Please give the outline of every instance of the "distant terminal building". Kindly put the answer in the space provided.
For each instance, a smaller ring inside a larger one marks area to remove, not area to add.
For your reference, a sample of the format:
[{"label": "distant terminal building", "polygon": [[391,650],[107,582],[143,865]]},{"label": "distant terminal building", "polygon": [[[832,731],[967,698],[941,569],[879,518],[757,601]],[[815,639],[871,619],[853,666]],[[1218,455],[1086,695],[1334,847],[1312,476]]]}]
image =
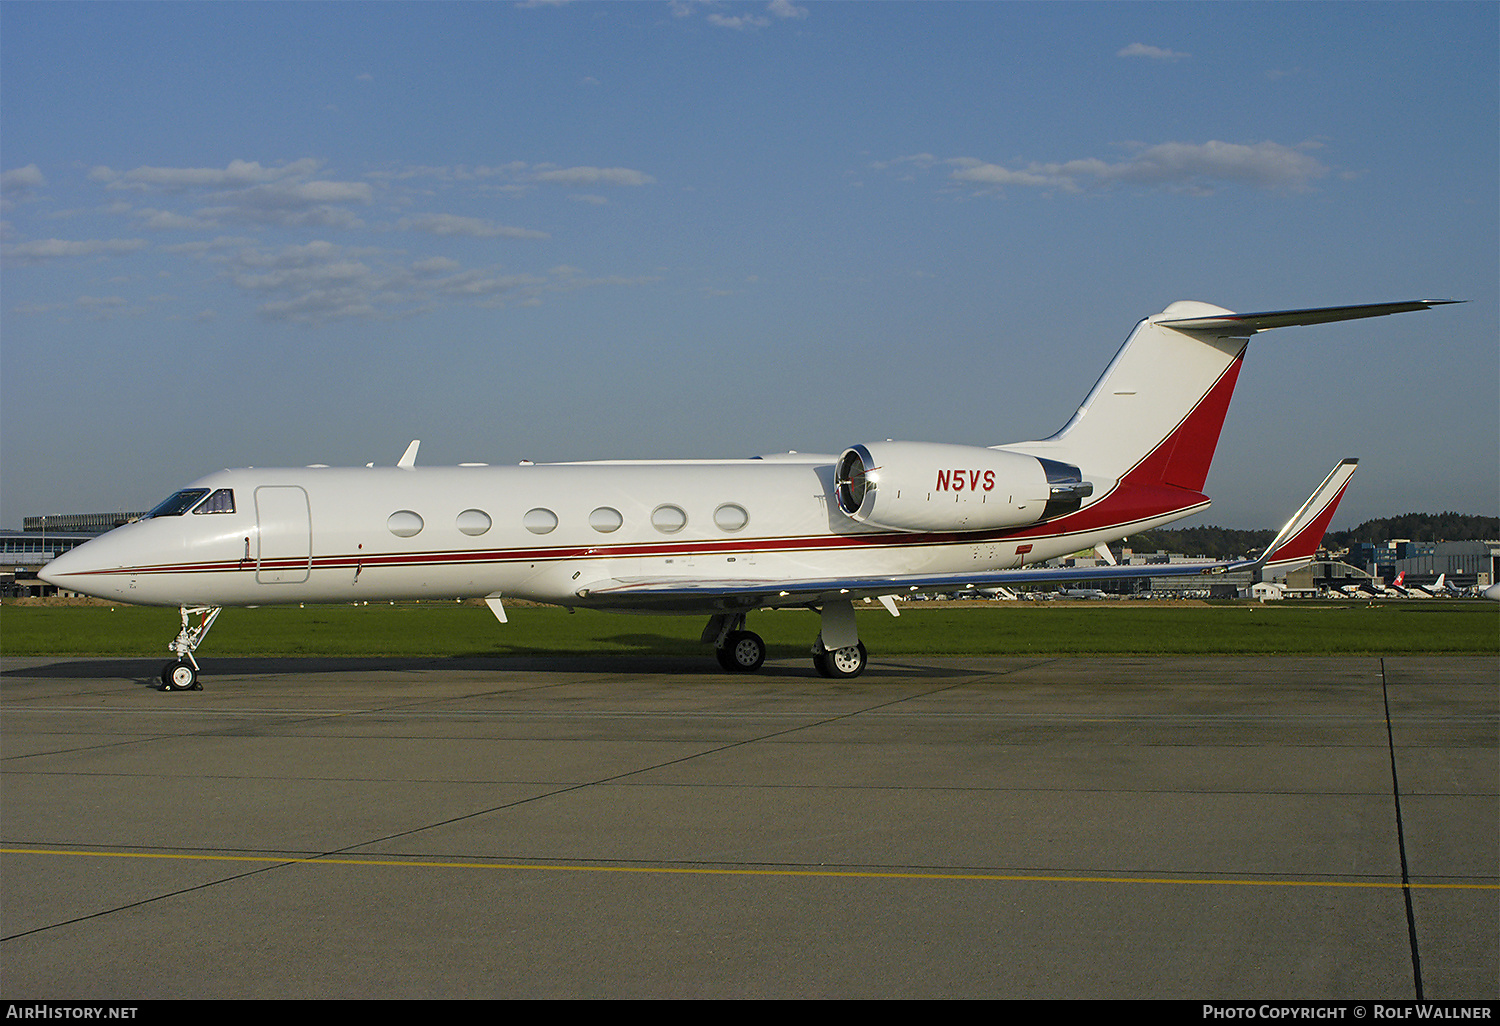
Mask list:
[{"label": "distant terminal building", "polygon": [[53,532],[98,535],[144,516],[144,512],[115,513],[63,514],[24,517],[23,532]]},{"label": "distant terminal building", "polygon": [[1294,569],[1287,574],[1288,594],[1300,597],[1316,597],[1321,594],[1337,594],[1345,587],[1373,584],[1374,578],[1362,568],[1341,561],[1320,559],[1302,567]]},{"label": "distant terminal building", "polygon": [[[1208,557],[1158,551],[1154,553],[1138,553],[1126,547],[1120,551],[1117,562],[1121,565],[1140,566],[1140,577],[1120,578],[1084,584],[1086,588],[1111,595],[1165,598],[1201,598],[1232,599],[1252,588],[1254,574],[1250,571],[1209,575],[1196,574],[1185,576],[1152,576],[1152,567],[1185,562],[1207,561]],[[1082,568],[1106,565],[1106,561],[1096,556],[1079,554],[1051,561],[1046,565]]]},{"label": "distant terminal building", "polygon": [[1345,559],[1388,585],[1399,574],[1405,571],[1407,583],[1430,584],[1440,575],[1445,575],[1449,581],[1460,587],[1487,586],[1496,582],[1500,567],[1500,541],[1417,542],[1406,539],[1394,539],[1379,543],[1354,543]]},{"label": "distant terminal building", "polygon": [[1429,584],[1440,575],[1445,575],[1449,581],[1460,587],[1485,587],[1496,582],[1500,563],[1500,541],[1426,542],[1420,550],[1410,551],[1395,563],[1395,573],[1406,573],[1405,581],[1415,584]]}]

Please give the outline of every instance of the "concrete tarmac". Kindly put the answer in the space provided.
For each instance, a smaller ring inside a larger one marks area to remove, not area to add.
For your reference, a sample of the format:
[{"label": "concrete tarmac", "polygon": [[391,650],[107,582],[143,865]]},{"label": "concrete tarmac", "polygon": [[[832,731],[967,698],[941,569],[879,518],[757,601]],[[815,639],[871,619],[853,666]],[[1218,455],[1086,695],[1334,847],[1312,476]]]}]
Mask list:
[{"label": "concrete tarmac", "polygon": [[3,659],[0,702],[0,991],[6,999],[648,997],[1368,999],[1500,999],[1500,691],[1494,658],[888,658],[854,681],[825,681],[805,662],[770,663],[756,676],[727,675],[703,660],[622,658],[439,660],[205,659],[204,692],[160,693],[158,660]]}]

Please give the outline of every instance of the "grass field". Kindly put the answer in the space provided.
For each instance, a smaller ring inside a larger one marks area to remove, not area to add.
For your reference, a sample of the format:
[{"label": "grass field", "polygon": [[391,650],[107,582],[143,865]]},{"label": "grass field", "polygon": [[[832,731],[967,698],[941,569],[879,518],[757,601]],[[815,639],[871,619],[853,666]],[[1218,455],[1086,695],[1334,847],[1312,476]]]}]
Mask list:
[{"label": "grass field", "polygon": [[[874,656],[926,655],[1091,654],[1500,654],[1500,605],[1483,601],[1378,603],[1243,603],[1207,604],[1123,602],[910,604],[894,619],[877,606],[861,608],[858,618],[861,638]],[[269,607],[225,610],[199,653],[204,656],[497,656],[554,653],[710,654],[698,640],[705,617],[637,616],[525,606],[508,608],[509,624],[499,624],[481,604],[438,602],[359,606]],[[126,606],[61,606],[10,604],[0,607],[0,656],[162,656],[179,627],[177,610]],[[817,614],[802,609],[753,613],[749,626],[764,637],[772,658],[805,656],[818,628]]]}]

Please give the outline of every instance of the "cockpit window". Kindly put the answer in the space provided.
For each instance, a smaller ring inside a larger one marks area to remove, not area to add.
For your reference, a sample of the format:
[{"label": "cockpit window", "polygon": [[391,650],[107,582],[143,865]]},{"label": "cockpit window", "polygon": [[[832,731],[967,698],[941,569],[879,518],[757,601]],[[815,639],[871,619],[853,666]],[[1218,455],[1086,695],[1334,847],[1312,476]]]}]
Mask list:
[{"label": "cockpit window", "polygon": [[179,516],[183,514],[208,493],[208,489],[185,489],[176,493],[146,514],[145,519],[167,516]]},{"label": "cockpit window", "polygon": [[209,497],[193,509],[193,515],[219,513],[234,513],[235,509],[233,493],[232,489],[217,489]]}]

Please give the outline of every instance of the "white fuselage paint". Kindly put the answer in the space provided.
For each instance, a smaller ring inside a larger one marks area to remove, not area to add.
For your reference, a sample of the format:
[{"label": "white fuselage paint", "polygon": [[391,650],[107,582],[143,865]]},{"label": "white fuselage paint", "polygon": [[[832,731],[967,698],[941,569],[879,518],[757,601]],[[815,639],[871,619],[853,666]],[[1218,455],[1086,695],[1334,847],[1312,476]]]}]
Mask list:
[{"label": "white fuselage paint", "polygon": [[[234,490],[235,512],[159,516],[123,526],[88,544],[88,571],[72,583],[91,594],[142,604],[181,606],[504,596],[558,604],[618,608],[604,595],[579,594],[597,586],[626,581],[689,578],[727,583],[1004,569],[1077,551],[1185,515],[1178,510],[1145,522],[1066,534],[1042,525],[1028,529],[957,534],[902,534],[858,524],[839,510],[833,495],[833,456],[738,460],[409,468],[309,468],[225,470],[199,479],[191,487]],[[686,513],[685,525],[670,534],[653,526],[653,513],[667,504]],[[557,527],[544,535],[524,527],[527,513],[540,508],[556,514]],[[743,527],[728,531],[716,523],[716,511],[729,504],[749,514]],[[414,512],[423,526],[408,538],[392,533],[392,515]],[[619,528],[605,533],[590,526],[595,509],[618,510]],[[491,526],[477,536],[460,530],[460,516],[471,531],[487,517]],[[713,604],[686,602],[680,611],[713,610]],[[54,569],[65,572],[66,555]]]}]

